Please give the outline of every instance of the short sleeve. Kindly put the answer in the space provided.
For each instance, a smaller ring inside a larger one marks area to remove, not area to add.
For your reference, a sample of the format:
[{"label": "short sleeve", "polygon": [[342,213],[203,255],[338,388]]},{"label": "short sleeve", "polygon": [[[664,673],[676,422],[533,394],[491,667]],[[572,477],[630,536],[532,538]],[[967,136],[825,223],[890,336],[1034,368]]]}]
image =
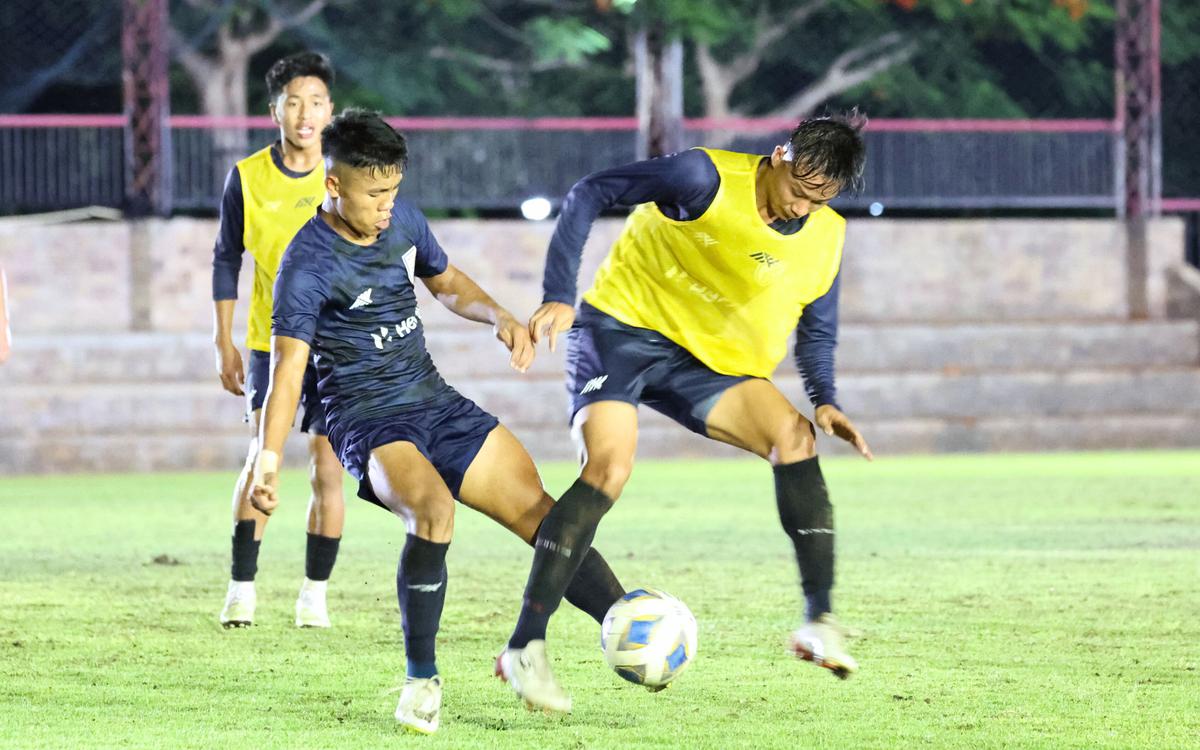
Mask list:
[{"label": "short sleeve", "polygon": [[399,199],[393,211],[395,217],[411,239],[417,250],[414,270],[417,276],[426,278],[444,273],[449,263],[446,253],[434,235],[423,212],[408,200]]},{"label": "short sleeve", "polygon": [[322,273],[311,250],[294,240],[282,257],[274,287],[274,297],[272,321],[272,334],[299,339],[311,345],[315,336],[319,316],[329,297],[327,275]]}]

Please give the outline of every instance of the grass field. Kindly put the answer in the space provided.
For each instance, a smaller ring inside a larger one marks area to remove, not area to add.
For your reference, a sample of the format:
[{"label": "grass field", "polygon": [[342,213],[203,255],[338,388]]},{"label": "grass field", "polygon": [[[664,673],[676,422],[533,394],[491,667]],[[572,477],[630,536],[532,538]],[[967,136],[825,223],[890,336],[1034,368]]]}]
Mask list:
[{"label": "grass field", "polygon": [[[775,517],[770,471],[756,462],[644,462],[596,541],[626,585],[657,585],[688,601],[700,623],[699,656],[673,688],[655,696],[623,682],[602,665],[594,622],[565,605],[549,633],[558,674],[575,699],[575,714],[559,719],[527,713],[491,674],[493,657],[513,626],[530,552],[500,528],[464,509],[458,517],[438,659],[447,685],[441,732],[430,738],[401,734],[392,718],[404,664],[394,591],[395,563],[405,534],[399,521],[359,500],[351,500],[342,552],[330,589],[332,631],[298,631],[291,626],[291,609],[302,572],[305,481],[299,472],[285,476],[284,499],[260,555],[258,625],[226,633],[216,622],[228,573],[227,497],[233,474],[0,478],[0,682],[0,748],[363,748],[428,747],[599,748],[632,747],[743,748],[1200,748],[1200,453],[1146,453],[826,461],[839,527],[839,581],[835,600],[843,620],[865,632],[851,644],[863,671],[847,683],[782,655],[785,634],[798,624],[799,596],[789,544]],[[544,475],[552,493],[573,479],[571,466],[550,465]]]}]

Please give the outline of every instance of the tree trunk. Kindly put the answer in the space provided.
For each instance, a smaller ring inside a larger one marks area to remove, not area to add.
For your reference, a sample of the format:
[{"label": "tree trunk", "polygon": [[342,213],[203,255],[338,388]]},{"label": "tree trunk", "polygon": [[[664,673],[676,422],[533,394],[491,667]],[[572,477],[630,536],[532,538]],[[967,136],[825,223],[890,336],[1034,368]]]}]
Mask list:
[{"label": "tree trunk", "polygon": [[683,126],[682,43],[677,39],[669,39],[663,27],[656,25],[637,32],[635,39],[635,53],[638,129],[637,158],[643,159],[675,152],[683,147]]}]

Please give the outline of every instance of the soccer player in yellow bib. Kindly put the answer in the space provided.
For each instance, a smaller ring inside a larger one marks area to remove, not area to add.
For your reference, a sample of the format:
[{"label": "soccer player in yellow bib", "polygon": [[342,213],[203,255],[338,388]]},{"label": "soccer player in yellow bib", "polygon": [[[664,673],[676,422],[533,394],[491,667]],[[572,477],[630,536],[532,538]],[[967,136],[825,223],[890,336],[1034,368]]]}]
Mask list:
[{"label": "soccer player in yellow bib", "polygon": [[[781,524],[793,542],[806,602],[806,622],[790,638],[794,653],[845,678],[858,667],[843,645],[843,631],[831,613],[834,553],[832,509],[818,462],[814,427],[771,382],[771,375],[785,355],[789,335],[796,330],[796,360],[815,408],[816,427],[851,443],[865,458],[872,458],[866,441],[836,403],[833,370],[839,279],[845,220],[826,204],[843,190],[859,187],[866,153],[860,134],[864,120],[856,114],[804,120],[770,156],[697,149],[596,173],[578,182],[565,199],[547,257],[543,303],[528,323],[534,343],[546,338],[553,350],[558,336],[567,331],[567,385],[571,400],[572,430],[582,458],[581,475],[541,524],[518,624],[498,664],[525,701],[550,710],[569,710],[570,700],[550,672],[544,645],[547,623],[601,519],[618,498],[632,470],[638,431],[637,404],[650,406],[697,433],[754,453],[772,464]],[[622,204],[636,206],[576,312],[576,280],[582,247],[599,212]]]},{"label": "soccer player in yellow bib", "polygon": [[[325,173],[320,134],[331,119],[333,105],[329,90],[335,74],[325,56],[304,51],[277,61],[266,75],[272,119],[279,125],[280,140],[237,162],[227,178],[221,206],[220,227],[213,260],[214,336],[218,374],[225,391],[246,398],[246,420],[252,427],[248,456],[234,489],[231,579],[219,621],[227,628],[252,625],[256,606],[255,580],[259,547],[268,518],[250,503],[251,475],[260,447],[256,438],[269,382],[271,320],[274,282],[282,254],[295,234],[315,214],[325,195]],[[305,376],[301,430],[309,435],[312,493],[309,505],[305,575],[295,607],[297,627],[329,627],[325,589],[334,565],[343,528],[344,508],[341,466],[326,435],[324,414],[317,391],[315,371],[311,366]],[[255,260],[246,344],[250,352],[247,369],[231,334],[242,257],[247,250]]]}]

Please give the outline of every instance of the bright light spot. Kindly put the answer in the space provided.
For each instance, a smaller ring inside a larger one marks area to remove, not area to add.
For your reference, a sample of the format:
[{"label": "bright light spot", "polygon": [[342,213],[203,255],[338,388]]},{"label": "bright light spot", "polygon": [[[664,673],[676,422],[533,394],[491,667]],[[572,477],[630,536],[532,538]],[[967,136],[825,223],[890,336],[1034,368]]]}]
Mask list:
[{"label": "bright light spot", "polygon": [[525,219],[533,221],[539,221],[547,219],[550,216],[552,208],[550,201],[543,197],[533,197],[522,202],[520,209],[522,214]]},{"label": "bright light spot", "polygon": [[872,202],[869,207],[869,212],[871,216],[877,217],[882,215],[884,211],[884,205],[879,202]]}]

